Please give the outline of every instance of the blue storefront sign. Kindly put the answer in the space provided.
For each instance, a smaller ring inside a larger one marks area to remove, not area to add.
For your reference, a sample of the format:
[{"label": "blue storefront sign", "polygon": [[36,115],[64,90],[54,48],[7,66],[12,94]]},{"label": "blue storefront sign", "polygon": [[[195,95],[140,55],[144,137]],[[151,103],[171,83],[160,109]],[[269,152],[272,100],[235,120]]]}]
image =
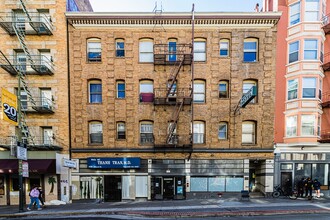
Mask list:
[{"label": "blue storefront sign", "polygon": [[88,168],[95,169],[110,169],[108,168],[121,169],[140,168],[140,158],[87,158],[87,164]]}]

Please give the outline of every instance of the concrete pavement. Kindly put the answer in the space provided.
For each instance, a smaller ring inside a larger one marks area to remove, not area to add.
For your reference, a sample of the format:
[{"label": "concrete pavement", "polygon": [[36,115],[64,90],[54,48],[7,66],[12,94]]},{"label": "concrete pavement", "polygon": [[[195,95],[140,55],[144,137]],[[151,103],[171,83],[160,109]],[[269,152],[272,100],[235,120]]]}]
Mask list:
[{"label": "concrete pavement", "polygon": [[299,198],[296,200],[292,200],[282,197],[276,199],[272,198],[265,198],[258,196],[242,200],[239,194],[224,194],[222,198],[202,199],[180,200],[148,201],[135,201],[107,202],[103,203],[82,201],[64,205],[50,205],[40,211],[33,210],[31,211],[19,212],[18,206],[0,206],[0,218],[15,218],[32,216],[48,217],[63,216],[86,215],[96,214],[103,215],[127,215],[151,217],[188,217],[192,216],[196,217],[215,216],[236,216],[259,215],[289,214],[308,213],[330,213],[330,197],[323,197],[319,199],[314,199],[310,201],[305,198]]}]

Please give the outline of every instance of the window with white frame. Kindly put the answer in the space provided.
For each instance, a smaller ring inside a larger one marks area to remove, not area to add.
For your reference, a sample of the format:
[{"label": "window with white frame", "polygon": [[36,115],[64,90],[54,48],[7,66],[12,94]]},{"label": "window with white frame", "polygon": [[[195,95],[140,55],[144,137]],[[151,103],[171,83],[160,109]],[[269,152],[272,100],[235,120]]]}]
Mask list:
[{"label": "window with white frame", "polygon": [[313,135],[315,134],[314,130],[315,124],[315,115],[301,115],[301,134],[302,136],[306,135],[308,136]]},{"label": "window with white frame", "polygon": [[90,62],[101,62],[101,57],[102,59],[101,52],[101,40],[97,38],[92,38],[87,40],[87,61]]},{"label": "window with white frame", "polygon": [[318,119],[317,135],[320,136],[321,136],[321,117],[319,114]]},{"label": "window with white frame", "polygon": [[116,47],[116,57],[125,57],[125,46],[124,39],[116,39],[115,43]]},{"label": "window with white frame", "polygon": [[89,103],[102,103],[102,84],[101,80],[93,80],[89,81]]},{"label": "window with white frame", "polygon": [[306,0],[305,5],[305,16],[304,14],[305,21],[319,21],[319,0]]},{"label": "window with white frame", "polygon": [[206,61],[206,40],[204,39],[195,39],[194,42],[194,61]]},{"label": "window with white frame", "polygon": [[193,86],[194,91],[193,98],[193,102],[198,103],[205,103],[205,81],[201,80],[195,80],[194,83],[194,88]]},{"label": "window with white frame", "polygon": [[317,59],[318,49],[318,41],[315,39],[305,39],[304,42],[304,59],[307,60],[315,60]]},{"label": "window with white frame", "polygon": [[21,110],[25,111],[28,110],[28,96],[26,92],[22,89],[21,88],[20,94],[21,92],[20,96]]},{"label": "window with white frame", "polygon": [[141,39],[139,43],[139,62],[144,63],[144,62],[151,63],[153,62],[153,40],[151,39]]},{"label": "window with white frame", "polygon": [[154,143],[153,130],[153,122],[149,121],[141,121],[140,124],[140,144],[150,144]]},{"label": "window with white frame", "polygon": [[178,142],[177,127],[177,123],[176,123],[172,121],[168,122],[168,125],[167,134],[171,134],[171,133],[173,134],[170,139],[168,143],[171,144],[177,144]]},{"label": "window with white frame", "polygon": [[224,140],[228,139],[227,133],[228,131],[228,123],[226,122],[220,122],[219,126],[218,135],[218,139]]},{"label": "window with white frame", "polygon": [[292,137],[297,136],[297,116],[288,116],[286,119],[286,137]]},{"label": "window with white frame", "polygon": [[153,102],[154,95],[153,92],[154,92],[153,85],[153,81],[151,80],[141,80],[140,83],[140,102]]},{"label": "window with white frame", "polygon": [[103,142],[103,127],[102,122],[98,121],[92,121],[90,122],[89,123],[89,143],[92,144],[102,144]]},{"label": "window with white frame", "polygon": [[219,98],[227,98],[229,97],[228,86],[228,81],[222,80],[219,83]]},{"label": "window with white frame", "polygon": [[196,144],[201,144],[205,143],[205,122],[201,121],[194,121],[193,126],[193,143]]},{"label": "window with white frame", "polygon": [[[258,87],[257,86],[257,82],[253,80],[244,80],[243,83],[243,94],[245,94],[254,86]],[[256,97],[251,100],[250,103],[256,103],[257,101],[257,94]]]},{"label": "window with white frame", "polygon": [[126,97],[125,86],[125,81],[121,80],[118,80],[116,84],[117,86],[117,98],[122,99],[124,99]]},{"label": "window with white frame", "polygon": [[297,3],[290,5],[289,16],[289,22],[290,26],[296,24],[300,22],[300,2],[297,2]]},{"label": "window with white frame", "polygon": [[15,56],[16,56],[16,60],[14,61],[20,71],[24,74],[26,73],[27,69],[27,61],[25,53],[22,51],[16,51]]},{"label": "window with white frame", "polygon": [[316,98],[316,78],[309,77],[307,78],[303,78],[302,87],[302,97],[305,98]]},{"label": "window with white frame", "polygon": [[320,78],[319,83],[319,92],[318,97],[321,101],[322,97],[322,81]]},{"label": "window with white frame", "polygon": [[258,58],[258,40],[254,38],[246,38],[245,40],[244,38],[244,42],[243,61],[246,62],[256,62]]},{"label": "window with white frame", "polygon": [[242,144],[256,144],[256,133],[255,135],[256,127],[256,123],[253,121],[244,121],[242,124]]},{"label": "window with white frame", "polygon": [[117,122],[117,140],[121,140],[126,139],[126,127],[125,122]]},{"label": "window with white frame", "polygon": [[52,99],[53,99],[51,88],[41,88],[40,91],[40,102],[41,106],[45,108],[50,109],[53,107],[53,103]]},{"label": "window with white frame", "polygon": [[46,145],[52,145],[53,143],[53,132],[52,127],[45,127],[41,128],[43,129],[43,144]]},{"label": "window with white frame", "polygon": [[298,89],[298,79],[291,79],[293,80],[288,80],[288,100],[297,99]]},{"label": "window with white frame", "polygon": [[228,57],[229,55],[229,40],[227,39],[221,39],[220,42],[220,57]]},{"label": "window with white frame", "polygon": [[295,41],[295,42],[289,44],[289,63],[295,62],[299,60],[299,41]]}]

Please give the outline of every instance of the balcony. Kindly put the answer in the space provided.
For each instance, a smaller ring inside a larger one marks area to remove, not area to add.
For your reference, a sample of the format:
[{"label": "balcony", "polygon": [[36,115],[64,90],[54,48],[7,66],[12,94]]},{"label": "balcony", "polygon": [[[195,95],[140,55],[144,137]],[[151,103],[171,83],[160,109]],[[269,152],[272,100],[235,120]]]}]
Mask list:
[{"label": "balcony", "polygon": [[174,134],[169,142],[170,143],[167,143],[155,140],[154,148],[155,150],[166,151],[188,151],[188,152],[192,150],[192,136],[190,135],[182,135]]},{"label": "balcony", "polygon": [[322,93],[322,104],[321,104],[323,108],[329,108],[330,106],[330,91]]},{"label": "balcony", "polygon": [[330,130],[325,130],[321,132],[321,138],[319,140],[320,143],[330,143]]},{"label": "balcony", "polygon": [[36,12],[29,12],[29,15],[31,19],[31,21],[30,22],[28,16],[24,13],[0,13],[0,27],[4,29],[7,33],[11,35],[15,35],[14,26],[22,31],[27,35],[52,35],[53,29],[53,27],[50,16],[48,16],[45,14],[40,13]]},{"label": "balcony", "polygon": [[54,65],[52,61],[46,56],[42,55],[31,55],[32,60],[34,61],[34,64],[32,65],[28,62],[25,56],[23,57],[19,57],[15,55],[16,56],[6,56],[6,59],[0,59],[0,67],[12,75],[17,75],[17,70],[19,70],[24,73],[32,75],[32,74],[37,75],[53,75],[55,71],[54,70]]},{"label": "balcony", "polygon": [[192,48],[191,44],[176,44],[172,46],[170,46],[167,44],[155,44],[154,47],[154,64],[157,65],[178,65],[183,59],[183,65],[190,65],[192,61]]},{"label": "balcony", "polygon": [[[57,138],[53,137],[38,136],[34,136],[32,141],[27,141],[23,139],[23,140],[27,145],[28,150],[60,150],[63,148],[61,143],[60,142]],[[0,148],[5,148],[3,149],[11,150],[11,148],[17,145],[16,138],[18,137],[12,136],[8,136],[6,137],[0,137]]]},{"label": "balcony", "polygon": [[321,22],[322,20],[322,27],[324,31],[325,34],[329,34],[330,32],[330,14],[326,14],[328,15],[323,16]]},{"label": "balcony", "polygon": [[187,88],[183,88],[185,89],[175,89],[175,91],[174,92],[170,92],[167,97],[168,90],[166,89],[155,89],[154,105],[172,105],[177,103],[178,102],[185,102],[182,104],[186,105],[190,105],[192,101],[192,96],[191,89]]},{"label": "balcony", "polygon": [[21,109],[23,112],[36,113],[41,113],[45,114],[54,113],[54,102],[51,100],[47,98],[43,97],[33,97],[33,99],[35,103],[35,105],[30,102],[32,101],[25,100],[21,100]]}]

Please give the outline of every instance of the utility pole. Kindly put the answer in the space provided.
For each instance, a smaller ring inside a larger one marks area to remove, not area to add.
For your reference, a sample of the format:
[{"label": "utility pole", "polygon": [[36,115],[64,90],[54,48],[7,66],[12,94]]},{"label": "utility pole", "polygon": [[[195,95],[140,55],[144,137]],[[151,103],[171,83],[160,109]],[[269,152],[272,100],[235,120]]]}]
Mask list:
[{"label": "utility pole", "polygon": [[[22,143],[22,131],[21,112],[21,73],[22,75],[21,71],[18,71],[18,75],[17,73],[18,79],[17,102],[18,122],[18,126],[17,143],[17,147],[24,143]],[[23,176],[22,159],[18,158],[18,162],[19,182],[19,212],[23,212],[24,211],[23,207],[24,201],[23,202],[24,198],[23,193],[24,193],[23,180]]]}]

